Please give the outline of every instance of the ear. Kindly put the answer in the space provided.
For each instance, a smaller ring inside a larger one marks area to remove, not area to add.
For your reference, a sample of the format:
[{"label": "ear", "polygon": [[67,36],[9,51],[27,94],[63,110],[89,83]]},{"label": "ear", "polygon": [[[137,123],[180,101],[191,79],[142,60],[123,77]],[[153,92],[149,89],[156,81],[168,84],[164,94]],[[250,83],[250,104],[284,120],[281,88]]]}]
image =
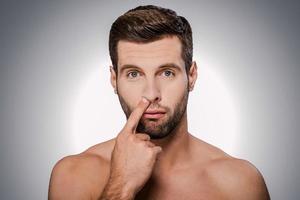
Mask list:
[{"label": "ear", "polygon": [[197,79],[198,74],[197,69],[197,65],[195,61],[193,61],[188,74],[189,82],[189,91],[192,91],[194,87],[195,83]]},{"label": "ear", "polygon": [[117,94],[117,76],[115,71],[111,65],[110,68],[110,75],[111,73],[110,81],[115,93]]}]

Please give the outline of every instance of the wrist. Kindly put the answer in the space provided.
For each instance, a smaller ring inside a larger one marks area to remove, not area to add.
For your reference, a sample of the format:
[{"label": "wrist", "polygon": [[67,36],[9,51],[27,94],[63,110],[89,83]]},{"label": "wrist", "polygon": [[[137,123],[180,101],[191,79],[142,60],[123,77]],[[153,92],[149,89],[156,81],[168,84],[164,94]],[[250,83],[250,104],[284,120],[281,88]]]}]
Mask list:
[{"label": "wrist", "polygon": [[129,190],[123,190],[120,195],[121,200],[133,200],[135,196],[133,191]]},{"label": "wrist", "polygon": [[101,200],[134,200],[135,194],[136,193],[134,189],[135,188],[130,185],[132,184],[122,182],[122,181],[116,179],[116,178],[114,179],[110,179],[106,185],[103,192],[101,196],[102,197]]},{"label": "wrist", "polygon": [[135,196],[136,192],[133,187],[129,186],[131,185],[127,183],[128,184],[124,184],[123,188],[122,186],[121,198],[124,199],[129,200],[133,200]]}]

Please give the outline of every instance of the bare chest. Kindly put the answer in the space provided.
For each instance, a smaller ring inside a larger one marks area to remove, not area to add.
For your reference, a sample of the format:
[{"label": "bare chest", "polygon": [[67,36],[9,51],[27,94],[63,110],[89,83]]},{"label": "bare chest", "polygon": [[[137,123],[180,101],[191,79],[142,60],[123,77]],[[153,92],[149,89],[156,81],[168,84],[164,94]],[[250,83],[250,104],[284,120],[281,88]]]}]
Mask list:
[{"label": "bare chest", "polygon": [[211,182],[204,177],[189,173],[174,175],[170,177],[162,177],[159,179],[150,179],[143,188],[136,196],[135,200],[162,200],[160,199],[169,200],[180,200],[184,199],[193,200],[218,200],[225,199],[214,185],[210,183]]}]

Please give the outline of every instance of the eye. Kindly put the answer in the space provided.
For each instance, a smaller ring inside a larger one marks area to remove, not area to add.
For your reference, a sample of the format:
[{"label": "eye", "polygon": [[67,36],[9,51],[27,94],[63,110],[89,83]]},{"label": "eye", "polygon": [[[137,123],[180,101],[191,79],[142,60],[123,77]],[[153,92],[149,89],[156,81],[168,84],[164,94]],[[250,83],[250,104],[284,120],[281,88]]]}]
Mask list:
[{"label": "eye", "polygon": [[167,77],[175,76],[175,73],[169,70],[165,70],[164,72],[163,70],[163,75]]},{"label": "eye", "polygon": [[131,79],[137,78],[140,74],[140,72],[136,71],[131,71],[127,73],[127,77]]}]

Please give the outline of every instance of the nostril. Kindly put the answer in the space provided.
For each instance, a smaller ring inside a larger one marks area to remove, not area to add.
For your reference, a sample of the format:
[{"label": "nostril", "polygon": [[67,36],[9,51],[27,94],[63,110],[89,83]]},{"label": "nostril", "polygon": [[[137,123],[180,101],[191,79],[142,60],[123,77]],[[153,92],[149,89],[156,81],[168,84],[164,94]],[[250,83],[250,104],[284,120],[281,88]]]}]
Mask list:
[{"label": "nostril", "polygon": [[153,98],[147,97],[147,99],[153,104],[154,103],[155,104],[159,102],[161,100],[160,97],[158,97],[158,96]]}]

